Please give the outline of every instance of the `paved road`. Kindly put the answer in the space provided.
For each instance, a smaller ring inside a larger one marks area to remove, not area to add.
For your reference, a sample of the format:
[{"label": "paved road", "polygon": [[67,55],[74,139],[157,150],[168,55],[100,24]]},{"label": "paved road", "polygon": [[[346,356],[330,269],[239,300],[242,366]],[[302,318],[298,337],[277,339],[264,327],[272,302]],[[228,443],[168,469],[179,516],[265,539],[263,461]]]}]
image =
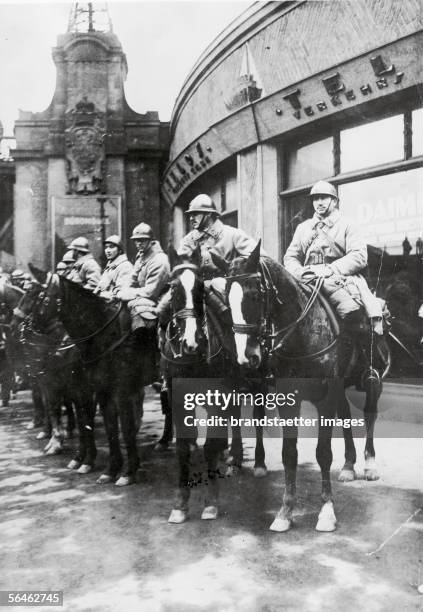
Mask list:
[{"label": "paved road", "polygon": [[[303,438],[299,443],[300,463],[296,528],[286,534],[275,534],[267,530],[281,502],[284,478],[280,462],[280,440],[266,439],[267,462],[270,472],[266,479],[255,480],[252,475],[252,442],[246,441],[248,461],[240,474],[222,481],[221,517],[215,522],[199,521],[204,490],[199,486],[193,491],[190,520],[185,525],[168,525],[167,519],[171,506],[175,479],[174,450],[157,456],[151,449],[162,422],[157,397],[150,392],[139,443],[143,461],[138,484],[124,489],[94,484],[98,472],[81,476],[64,468],[71,455],[70,441],[62,456],[47,457],[42,454],[42,445],[25,426],[30,420],[31,407],[28,394],[22,392],[8,409],[0,409],[0,493],[1,589],[63,589],[65,611],[221,612],[332,611],[340,609],[344,612],[363,609],[367,612],[423,610],[423,595],[417,594],[416,583],[423,583],[423,446],[421,438],[376,440],[381,480],[370,484],[361,478],[350,484],[333,483],[339,527],[335,533],[323,534],[314,531],[319,505],[320,479],[314,459],[315,441]],[[342,440],[334,440],[334,477],[342,464]],[[98,469],[104,465],[107,450],[100,420]],[[423,425],[416,422],[412,434],[423,436]],[[200,452],[193,460],[201,470]],[[358,440],[358,453],[362,456],[363,440]]]}]

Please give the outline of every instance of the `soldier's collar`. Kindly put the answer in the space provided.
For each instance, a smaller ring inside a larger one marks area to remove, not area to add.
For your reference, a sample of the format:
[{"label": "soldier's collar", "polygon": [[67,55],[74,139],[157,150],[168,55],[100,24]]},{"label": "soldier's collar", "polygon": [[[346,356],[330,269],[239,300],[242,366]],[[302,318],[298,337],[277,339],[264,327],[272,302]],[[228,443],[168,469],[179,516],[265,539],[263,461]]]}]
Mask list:
[{"label": "soldier's collar", "polygon": [[205,230],[202,230],[198,233],[201,235],[207,235],[212,237],[213,238],[219,238],[221,235],[223,227],[223,223],[218,219],[216,219],[212,225],[210,227]]},{"label": "soldier's collar", "polygon": [[320,223],[322,223],[328,227],[331,228],[339,218],[340,215],[339,210],[335,209],[329,216],[323,218],[323,219],[318,217],[316,213],[313,216],[313,228],[314,228]]}]

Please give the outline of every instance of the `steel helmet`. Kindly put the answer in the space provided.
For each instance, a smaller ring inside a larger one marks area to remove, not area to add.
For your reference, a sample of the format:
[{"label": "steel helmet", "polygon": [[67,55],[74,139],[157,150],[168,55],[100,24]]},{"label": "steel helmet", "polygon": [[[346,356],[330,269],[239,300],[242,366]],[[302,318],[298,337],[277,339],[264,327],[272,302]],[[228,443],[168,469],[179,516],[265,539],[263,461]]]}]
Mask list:
[{"label": "steel helmet", "polygon": [[82,252],[88,253],[90,250],[88,240],[84,237],[77,237],[77,238],[73,240],[69,246],[66,248],[70,249],[75,250]]},{"label": "steel helmet", "polygon": [[322,180],[315,183],[312,188],[309,195],[312,197],[316,195],[327,195],[335,198],[338,200],[337,192],[334,186],[328,182]]},{"label": "steel helmet", "polygon": [[74,252],[70,250],[65,253],[62,258],[62,262],[67,263],[65,264],[73,263],[75,262],[75,258],[73,253]]},{"label": "steel helmet", "polygon": [[153,232],[151,226],[146,223],[142,222],[136,226],[135,227],[130,238],[132,240],[136,240],[144,238],[153,239]]},{"label": "steel helmet", "polygon": [[191,201],[188,210],[184,213],[188,215],[192,213],[213,213],[220,217],[220,212],[216,209],[216,206],[211,198],[206,194],[199,194]]},{"label": "steel helmet", "polygon": [[123,251],[123,244],[120,237],[117,235],[111,235],[105,239],[103,244],[105,245],[107,244],[111,244],[118,247]]},{"label": "steel helmet", "polygon": [[65,262],[62,260],[63,261],[59,261],[56,266],[56,271],[65,271],[67,270],[67,266]]},{"label": "steel helmet", "polygon": [[24,272],[20,269],[15,269],[11,274],[11,278],[14,279],[20,279],[24,280],[25,278]]}]

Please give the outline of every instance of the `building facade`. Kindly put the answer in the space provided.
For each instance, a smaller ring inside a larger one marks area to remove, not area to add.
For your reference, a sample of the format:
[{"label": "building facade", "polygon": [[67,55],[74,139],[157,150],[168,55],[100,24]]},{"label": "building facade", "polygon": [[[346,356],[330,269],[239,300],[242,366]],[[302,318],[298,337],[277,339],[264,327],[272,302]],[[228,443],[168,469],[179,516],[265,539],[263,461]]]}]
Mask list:
[{"label": "building facade", "polygon": [[151,224],[156,236],[167,244],[170,219],[169,207],[160,195],[160,177],[167,159],[168,143],[168,124],[160,122],[157,112],[136,113],[127,104],[124,93],[124,84],[127,73],[127,62],[119,40],[110,28],[103,31],[96,30],[91,9],[86,27],[76,27],[76,22],[71,23],[67,33],[59,36],[52,55],[57,71],[57,82],[52,101],[47,110],[39,113],[21,111],[15,126],[16,149],[13,153],[15,164],[14,221],[14,250],[17,261],[24,265],[30,261],[43,268],[49,268],[60,259],[68,243],[77,235],[85,235],[90,241],[94,254],[101,260],[102,242],[108,234],[122,234],[131,255],[135,254],[128,238],[133,227],[142,220]]},{"label": "building facade", "polygon": [[265,250],[280,261],[298,223],[313,214],[307,193],[318,178],[331,181],[338,189],[341,211],[359,225],[367,240],[369,251],[369,282],[379,295],[386,296],[393,273],[416,279],[413,288],[413,321],[417,321],[417,304],[423,300],[422,275],[423,230],[423,21],[421,3],[415,0],[352,0],[318,2],[306,1],[255,3],[224,31],[205,51],[187,77],[176,101],[171,122],[170,158],[164,177],[162,192],[174,210],[174,229],[176,243],[186,230],[183,212],[194,195],[205,191],[212,196],[227,222],[239,226],[257,238],[262,238]]}]

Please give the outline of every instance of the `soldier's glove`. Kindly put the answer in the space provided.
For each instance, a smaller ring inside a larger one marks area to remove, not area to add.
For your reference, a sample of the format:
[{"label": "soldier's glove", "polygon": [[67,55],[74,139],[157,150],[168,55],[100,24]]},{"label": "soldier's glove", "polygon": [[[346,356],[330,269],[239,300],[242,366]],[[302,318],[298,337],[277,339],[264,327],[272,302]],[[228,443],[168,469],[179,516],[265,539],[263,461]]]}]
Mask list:
[{"label": "soldier's glove", "polygon": [[308,271],[309,270],[313,273],[315,277],[322,278],[326,278],[331,276],[335,273],[334,272],[331,267],[325,264],[315,264],[317,265],[312,265],[308,267]]},{"label": "soldier's glove", "polygon": [[117,295],[118,299],[123,300],[121,301],[127,302],[131,301],[137,298],[138,297],[137,290],[138,289],[127,287],[118,292]]}]

